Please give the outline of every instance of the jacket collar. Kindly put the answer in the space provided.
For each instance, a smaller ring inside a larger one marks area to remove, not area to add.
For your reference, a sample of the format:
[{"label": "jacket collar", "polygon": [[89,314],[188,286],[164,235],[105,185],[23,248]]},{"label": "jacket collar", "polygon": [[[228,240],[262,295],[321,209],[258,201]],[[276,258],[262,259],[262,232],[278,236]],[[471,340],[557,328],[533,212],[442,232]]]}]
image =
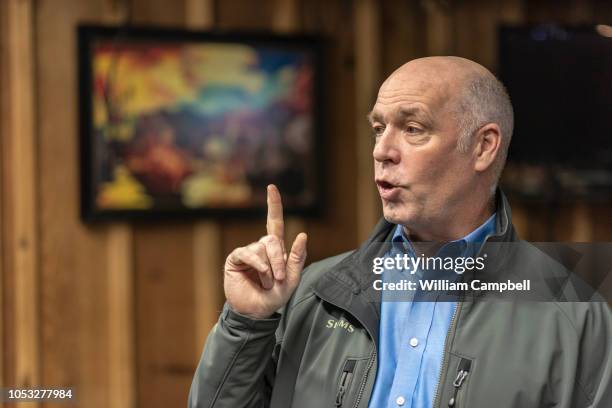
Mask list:
[{"label": "jacket collar", "polygon": [[[366,328],[374,340],[378,344],[380,313],[381,292],[373,289],[373,282],[379,277],[372,272],[373,258],[384,256],[390,246],[395,224],[391,224],[382,217],[368,239],[354,252],[323,275],[314,285],[314,291],[320,298],[349,312]],[[499,187],[496,192],[496,233],[487,237],[486,242],[510,242],[518,239],[512,225],[510,205]]]}]

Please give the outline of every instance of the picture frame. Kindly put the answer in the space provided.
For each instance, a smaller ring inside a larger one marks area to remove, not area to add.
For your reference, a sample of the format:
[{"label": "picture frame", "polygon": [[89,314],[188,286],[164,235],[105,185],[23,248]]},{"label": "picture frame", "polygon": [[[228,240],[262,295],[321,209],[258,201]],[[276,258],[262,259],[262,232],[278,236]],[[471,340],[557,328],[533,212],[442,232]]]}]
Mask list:
[{"label": "picture frame", "polygon": [[266,184],[276,184],[281,192],[285,213],[303,216],[320,215],[324,189],[323,106],[324,99],[322,79],[323,41],[319,36],[251,33],[208,32],[149,27],[80,25],[78,29],[78,53],[81,219],[86,222],[262,216],[266,208]]}]

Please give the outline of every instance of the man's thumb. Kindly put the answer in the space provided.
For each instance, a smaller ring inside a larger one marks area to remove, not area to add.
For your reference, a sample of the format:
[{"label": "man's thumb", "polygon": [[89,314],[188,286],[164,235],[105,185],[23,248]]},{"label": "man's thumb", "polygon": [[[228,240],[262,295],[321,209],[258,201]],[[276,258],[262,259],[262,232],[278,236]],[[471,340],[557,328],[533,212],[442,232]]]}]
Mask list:
[{"label": "man's thumb", "polygon": [[299,233],[295,239],[292,245],[290,253],[288,256],[286,267],[287,277],[288,280],[298,282],[306,259],[307,253],[306,247],[307,245],[307,235],[304,233]]}]

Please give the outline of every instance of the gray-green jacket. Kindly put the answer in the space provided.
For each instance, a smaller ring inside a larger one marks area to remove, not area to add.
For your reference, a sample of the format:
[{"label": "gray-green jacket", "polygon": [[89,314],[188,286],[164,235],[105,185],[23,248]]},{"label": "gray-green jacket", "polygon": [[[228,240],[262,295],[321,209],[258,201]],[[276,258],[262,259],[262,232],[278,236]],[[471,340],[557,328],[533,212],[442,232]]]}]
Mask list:
[{"label": "gray-green jacket", "polygon": [[[226,305],[218,322],[208,337],[189,395],[189,408],[225,407],[320,408],[337,407],[366,408],[373,388],[378,362],[377,347],[379,330],[380,292],[373,289],[372,282],[375,277],[367,261],[375,253],[383,251],[373,243],[388,240],[392,226],[383,220],[377,226],[369,240],[357,250],[315,263],[304,270],[300,285],[285,308],[270,319],[254,320],[235,313]],[[482,300],[477,297],[461,297],[447,335],[442,369],[433,407],[437,407],[474,408],[587,407],[612,408],[612,314],[606,302],[528,301],[500,301]],[[547,257],[526,245],[503,262],[500,270],[512,277],[522,271],[545,271],[551,264]],[[501,193],[498,197],[496,234],[487,239],[487,243],[517,241],[506,199]]]}]

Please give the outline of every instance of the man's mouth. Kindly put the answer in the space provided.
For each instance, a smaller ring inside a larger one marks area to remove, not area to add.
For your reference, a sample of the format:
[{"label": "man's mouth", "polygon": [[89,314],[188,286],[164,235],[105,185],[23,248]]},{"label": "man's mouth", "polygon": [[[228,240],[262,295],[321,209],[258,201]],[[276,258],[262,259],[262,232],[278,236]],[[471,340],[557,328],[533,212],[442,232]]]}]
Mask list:
[{"label": "man's mouth", "polygon": [[377,179],[376,184],[380,195],[382,199],[387,200],[392,200],[397,198],[401,190],[399,186],[396,185],[385,180]]}]

